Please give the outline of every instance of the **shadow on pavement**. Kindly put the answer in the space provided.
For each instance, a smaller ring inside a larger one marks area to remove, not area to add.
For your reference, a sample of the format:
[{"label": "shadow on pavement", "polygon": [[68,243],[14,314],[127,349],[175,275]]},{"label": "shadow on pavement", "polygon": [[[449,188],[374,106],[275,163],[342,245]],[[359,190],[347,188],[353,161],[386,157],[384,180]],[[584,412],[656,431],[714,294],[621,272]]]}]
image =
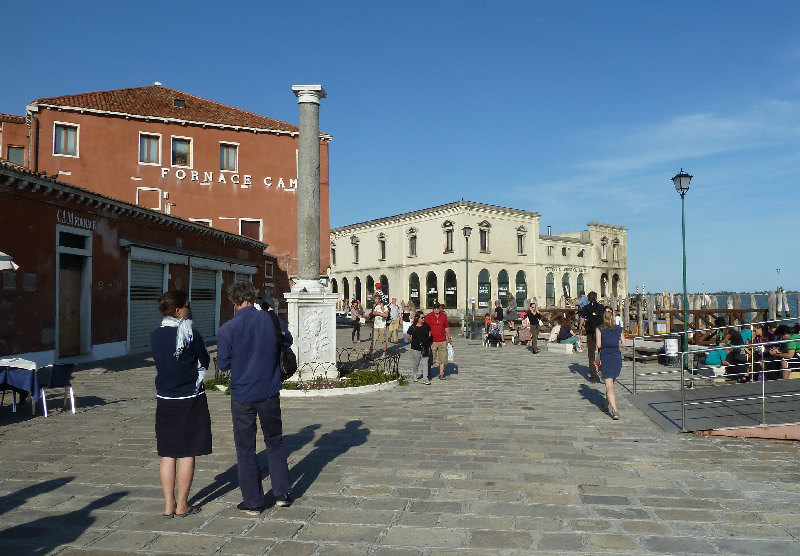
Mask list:
[{"label": "shadow on pavement", "polygon": [[569,367],[569,371],[574,374],[578,374],[582,376],[587,382],[590,381],[590,374],[588,364],[588,359],[587,364],[583,365],[578,363],[570,363]]},{"label": "shadow on pavement", "polygon": [[44,493],[56,490],[62,486],[72,481],[75,477],[61,477],[63,478],[53,479],[39,483],[26,487],[14,492],[0,497],[0,515],[24,504],[28,499]]},{"label": "shadow on pavement", "polygon": [[[234,465],[216,476],[214,482],[200,490],[191,497],[189,504],[201,506],[220,498],[239,487],[238,482],[237,466]],[[283,445],[287,456],[311,442],[317,429],[321,428],[321,424],[314,424],[303,427],[298,433],[283,435]],[[264,479],[269,475],[269,471],[266,448],[257,454],[261,475]]]},{"label": "shadow on pavement", "polygon": [[292,492],[295,497],[301,497],[314,482],[326,465],[332,462],[351,448],[365,443],[370,433],[369,429],[362,428],[363,422],[359,420],[352,420],[346,423],[345,428],[326,433],[314,442],[314,449],[290,469],[290,481],[294,482]]},{"label": "shadow on pavement", "polygon": [[585,384],[581,384],[578,389],[578,393],[582,396],[581,397],[601,409],[605,402],[606,398],[603,392],[602,393],[599,389],[593,388]]},{"label": "shadow on pavement", "polygon": [[3,547],[4,554],[14,553],[12,546],[24,547],[24,551],[17,552],[31,555],[48,554],[62,545],[71,543],[89,528],[97,519],[91,515],[93,511],[113,504],[128,494],[128,491],[119,491],[105,496],[88,504],[83,508],[65,514],[43,517],[30,522],[14,526],[2,531]]}]

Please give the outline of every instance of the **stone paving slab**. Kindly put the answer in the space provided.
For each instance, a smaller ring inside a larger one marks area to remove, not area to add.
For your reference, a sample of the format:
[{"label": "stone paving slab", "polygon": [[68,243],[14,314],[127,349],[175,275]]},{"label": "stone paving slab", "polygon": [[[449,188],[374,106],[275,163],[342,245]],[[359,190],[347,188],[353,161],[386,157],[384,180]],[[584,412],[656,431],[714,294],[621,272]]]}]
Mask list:
[{"label": "stone paving slab", "polygon": [[[698,436],[663,430],[630,403],[631,368],[626,364],[617,390],[622,420],[614,421],[601,411],[605,388],[589,383],[585,354],[532,353],[524,347],[485,348],[478,342],[455,340],[456,362],[447,365],[447,380],[349,396],[282,399],[285,439],[296,501],[289,509],[270,506],[258,517],[246,516],[234,509],[239,500],[228,396],[210,391],[215,453],[198,459],[192,494],[202,513],[183,519],[164,519],[154,435],[154,367],[146,357],[123,358],[80,370],[73,375],[78,407],[76,416],[55,407],[50,417],[32,416],[24,408],[15,415],[8,404],[0,408],[0,554],[51,554],[104,555],[113,554],[382,555],[389,556],[561,554],[796,554],[800,539],[800,446],[797,442]],[[401,370],[410,374],[411,358],[404,345],[390,347],[401,352]],[[260,467],[268,474],[267,456],[260,441]],[[349,330],[338,330],[341,345],[349,345]]]}]

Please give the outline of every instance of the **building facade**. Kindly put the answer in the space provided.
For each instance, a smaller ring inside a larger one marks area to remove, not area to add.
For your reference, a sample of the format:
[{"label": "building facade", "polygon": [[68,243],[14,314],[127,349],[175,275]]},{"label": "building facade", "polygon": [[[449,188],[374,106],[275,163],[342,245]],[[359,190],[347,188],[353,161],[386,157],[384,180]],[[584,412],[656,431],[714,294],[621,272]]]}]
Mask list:
[{"label": "building facade", "polygon": [[[156,84],[152,86],[43,98],[28,104],[26,117],[0,115],[0,157],[51,177],[129,203],[269,244],[271,253],[276,255],[278,270],[292,276],[296,271],[297,249],[297,165],[298,127]],[[322,246],[329,240],[329,193],[328,148],[331,136],[320,134],[320,236]],[[321,256],[320,269],[329,268],[327,249]],[[287,102],[293,100],[287,90]]]},{"label": "building facade", "polygon": [[[452,315],[464,313],[466,307],[480,315],[491,311],[496,299],[507,305],[507,294],[511,292],[520,308],[527,300],[536,300],[543,307],[564,307],[573,304],[580,290],[595,291],[608,303],[614,296],[618,299],[627,293],[627,228],[589,221],[587,230],[558,234],[540,233],[541,217],[538,213],[466,201],[460,201],[431,208],[336,228],[330,234],[331,256],[330,291],[338,293],[343,304],[354,298],[368,302],[377,282],[391,296],[428,310],[436,300],[443,303]],[[465,228],[469,228],[469,238],[465,238]]]},{"label": "building facade", "polygon": [[95,360],[150,350],[150,334],[161,322],[156,299],[166,290],[183,289],[189,293],[194,324],[206,341],[214,341],[220,325],[233,316],[233,307],[224,294],[227,285],[239,279],[248,279],[264,292],[275,287],[277,259],[264,253],[268,246],[257,240],[210,227],[119,200],[49,178],[5,162],[0,162],[0,250],[14,262],[0,267],[2,278],[0,333],[0,357],[20,356],[44,365],[59,361]]}]

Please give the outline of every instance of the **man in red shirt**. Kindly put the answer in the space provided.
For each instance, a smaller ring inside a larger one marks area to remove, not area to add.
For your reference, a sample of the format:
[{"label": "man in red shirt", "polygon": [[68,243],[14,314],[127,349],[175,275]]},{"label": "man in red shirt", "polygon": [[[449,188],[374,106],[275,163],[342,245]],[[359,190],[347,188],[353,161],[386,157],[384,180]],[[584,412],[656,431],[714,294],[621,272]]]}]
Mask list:
[{"label": "man in red shirt", "polygon": [[447,344],[451,342],[447,316],[441,309],[440,303],[435,302],[433,306],[433,311],[425,316],[425,321],[431,329],[431,337],[432,339],[431,352],[433,364],[439,364],[439,380],[445,380],[444,369],[447,359]]}]

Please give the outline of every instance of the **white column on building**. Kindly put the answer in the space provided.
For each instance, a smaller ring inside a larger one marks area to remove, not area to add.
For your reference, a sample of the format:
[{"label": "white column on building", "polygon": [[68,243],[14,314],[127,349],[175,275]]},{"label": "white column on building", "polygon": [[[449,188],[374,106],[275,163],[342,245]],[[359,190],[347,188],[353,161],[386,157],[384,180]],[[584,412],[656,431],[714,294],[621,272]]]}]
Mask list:
[{"label": "white column on building", "polygon": [[335,308],[338,294],[326,294],[320,279],[320,154],[319,131],[319,100],[327,96],[321,85],[293,85],[292,89],[298,99],[300,117],[299,134],[297,209],[297,234],[298,278],[293,285],[290,293],[284,294],[288,304],[288,326],[295,340],[293,347],[298,359],[298,372],[295,376],[297,380],[306,380],[321,376],[332,378],[339,376],[336,366],[336,337]]}]

